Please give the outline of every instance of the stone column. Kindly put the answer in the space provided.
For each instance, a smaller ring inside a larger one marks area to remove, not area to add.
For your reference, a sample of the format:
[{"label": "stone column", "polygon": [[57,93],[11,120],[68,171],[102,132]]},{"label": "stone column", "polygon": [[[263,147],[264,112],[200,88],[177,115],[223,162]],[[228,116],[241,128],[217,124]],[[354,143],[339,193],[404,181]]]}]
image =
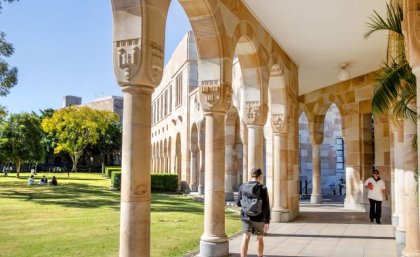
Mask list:
[{"label": "stone column", "polygon": [[313,168],[312,173],[312,188],[311,199],[311,203],[322,203],[323,197],[322,199],[321,188],[321,172],[320,151],[320,144],[312,144],[312,164]]},{"label": "stone column", "polygon": [[191,149],[191,153],[190,170],[191,174],[190,181],[190,191],[193,192],[197,192],[198,188],[197,187],[197,149],[196,149],[197,147],[193,148],[195,149]]},{"label": "stone column", "polygon": [[406,236],[406,229],[405,198],[404,194],[405,194],[404,169],[404,155],[405,157],[404,148],[404,129],[402,124],[403,122],[402,120],[398,127],[398,142],[395,147],[396,151],[395,157],[396,163],[395,161],[396,171],[396,191],[398,191],[396,200],[398,207],[399,211],[398,216],[398,226],[395,234],[397,243],[403,245],[405,244]]},{"label": "stone column", "polygon": [[119,257],[150,257],[150,213],[151,191],[150,171],[151,147],[151,99],[153,90],[160,83],[163,72],[166,17],[169,6],[170,0],[153,1],[147,0],[134,1],[128,0],[112,0],[113,24],[113,59],[115,76],[124,94],[124,108],[122,154],[122,169],[120,223],[120,242]]},{"label": "stone column", "polygon": [[163,172],[166,173],[167,173],[168,168],[168,164],[167,151],[165,151],[164,154],[164,159],[163,157],[164,163],[164,167]]},{"label": "stone column", "polygon": [[247,141],[244,141],[243,144],[243,150],[242,165],[243,169],[242,183],[244,183],[248,182],[249,178],[249,173],[250,171],[248,169],[248,146]]},{"label": "stone column", "polygon": [[234,164],[233,160],[234,150],[233,144],[227,142],[225,148],[225,196],[225,200],[229,201],[233,201],[234,199],[234,187],[235,183],[234,174]]},{"label": "stone column", "polygon": [[363,185],[364,179],[371,175],[372,171],[373,158],[372,147],[372,113],[353,113],[345,115],[343,119],[345,123],[343,133],[345,148],[346,178],[346,196],[344,204],[345,209],[365,211],[365,207],[368,203],[364,203],[363,193],[365,189]]},{"label": "stone column", "polygon": [[394,179],[394,211],[392,215],[392,223],[395,228],[397,228],[399,223],[400,209],[400,203],[399,199],[400,199],[399,177],[399,171],[401,167],[401,161],[402,157],[401,148],[399,140],[398,130],[398,126],[392,125],[393,131],[393,151],[392,156],[393,154],[393,159]]},{"label": "stone column", "polygon": [[312,184],[311,203],[322,203],[323,197],[322,199],[321,186],[321,173],[320,150],[320,145],[322,144],[323,140],[323,133],[315,132],[311,132],[310,136],[310,140],[312,145]]},{"label": "stone column", "polygon": [[205,175],[205,151],[202,149],[200,149],[199,154],[200,152],[199,173],[199,180],[198,191],[200,195],[203,195],[204,193]]},{"label": "stone column", "polygon": [[[403,1],[403,12],[404,18],[402,26],[404,34],[405,51],[408,62],[412,68],[412,71],[416,77],[417,93],[417,104],[416,109],[418,115],[420,112],[420,83],[420,41],[419,18],[420,12],[417,1]],[[419,198],[416,200],[417,204],[414,204],[414,195],[412,192],[407,198],[405,209],[410,211],[406,215],[407,230],[406,233],[406,248],[403,252],[403,255],[408,256],[420,256],[419,251],[419,245],[420,241],[419,236],[419,212],[418,208],[419,204]],[[409,171],[405,170],[405,174],[406,182],[410,183],[405,187],[414,187],[413,183],[412,174],[413,170]],[[417,142],[417,152],[419,151],[420,147],[419,143],[420,139],[418,137]],[[420,126],[417,126],[417,135],[419,135]],[[417,167],[419,167],[420,160],[417,160]],[[410,225],[417,226],[413,228],[408,228]],[[417,124],[419,124],[419,120],[417,116]],[[410,134],[405,131],[404,132],[405,135]],[[416,186],[420,189],[420,183]],[[407,207],[407,202],[411,204]],[[417,221],[414,220],[417,215]]]},{"label": "stone column", "polygon": [[403,256],[411,257],[420,256],[419,214],[419,203],[418,196],[416,193],[417,182],[415,181],[414,174],[418,164],[417,151],[412,146],[412,141],[416,133],[416,125],[410,120],[404,120],[404,185],[405,204],[406,226],[406,246],[402,253]]},{"label": "stone column", "polygon": [[263,126],[259,124],[251,124],[247,126],[248,130],[248,170],[247,168],[248,173],[254,168],[263,168]]},{"label": "stone column", "polygon": [[[124,110],[123,131],[122,154],[122,167],[123,173],[121,185],[120,238],[120,256],[150,256],[150,204],[151,200],[150,183],[150,167],[149,162],[151,154],[150,148],[144,146],[150,144],[151,136],[150,112],[152,88],[148,87],[133,87],[128,86],[123,88],[124,96]],[[142,113],[142,115],[134,115],[134,114]]]},{"label": "stone column", "polygon": [[272,218],[272,222],[286,222],[290,221],[290,212],[288,208],[288,190],[287,181],[288,183],[287,174],[287,133],[274,133],[274,146],[273,159],[274,163],[273,190],[273,199]]},{"label": "stone column", "polygon": [[200,248],[200,256],[206,257],[221,256],[228,256],[229,250],[229,246],[228,239],[225,233],[225,201],[224,197],[225,187],[224,189],[225,181],[224,171],[225,165],[225,112],[210,112],[206,114],[206,142],[205,149],[206,153],[205,164],[206,173],[205,186],[205,199],[204,222],[204,232],[201,237]]}]

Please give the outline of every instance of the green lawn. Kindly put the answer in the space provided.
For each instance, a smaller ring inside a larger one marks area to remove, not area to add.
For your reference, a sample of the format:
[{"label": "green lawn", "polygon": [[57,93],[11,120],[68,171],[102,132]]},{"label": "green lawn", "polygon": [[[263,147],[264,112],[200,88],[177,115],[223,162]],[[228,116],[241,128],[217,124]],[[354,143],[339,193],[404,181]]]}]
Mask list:
[{"label": "green lawn", "polygon": [[[110,181],[99,174],[88,174],[76,173],[67,178],[67,174],[61,174],[45,173],[49,179],[54,175],[58,178],[59,186],[27,186],[28,173],[24,173],[18,180],[13,173],[7,177],[0,176],[0,256],[4,257],[19,256],[23,257],[74,256],[99,257],[118,256],[119,232],[119,206],[120,192],[109,191]],[[152,250],[151,257],[166,257],[182,256],[187,252],[197,250],[199,246],[199,239],[203,230],[203,204],[179,195],[153,194],[152,207]],[[237,213],[226,212],[226,234],[231,235],[240,230],[240,221]],[[43,174],[38,174],[35,179],[38,183]]]}]

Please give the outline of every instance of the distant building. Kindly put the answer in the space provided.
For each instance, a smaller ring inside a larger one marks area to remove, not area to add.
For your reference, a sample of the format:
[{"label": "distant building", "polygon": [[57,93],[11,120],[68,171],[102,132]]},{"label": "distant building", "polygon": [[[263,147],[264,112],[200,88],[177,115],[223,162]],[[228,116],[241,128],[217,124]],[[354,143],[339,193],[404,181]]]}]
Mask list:
[{"label": "distant building", "polygon": [[96,99],[92,102],[83,105],[88,106],[94,109],[101,110],[105,110],[110,111],[119,115],[120,121],[122,121],[123,113],[123,97],[117,96],[107,96],[109,97],[105,97],[97,99]]},{"label": "distant building", "polygon": [[63,108],[70,106],[80,105],[81,106],[88,106],[94,109],[101,110],[105,110],[110,111],[119,115],[120,122],[121,120],[122,122],[123,110],[123,97],[119,96],[109,96],[101,98],[96,99],[92,102],[82,104],[82,99],[81,97],[73,96],[69,96],[69,95],[63,97]]},{"label": "distant building", "polygon": [[81,97],[68,95],[63,97],[63,108],[76,105],[81,105],[82,99]]}]

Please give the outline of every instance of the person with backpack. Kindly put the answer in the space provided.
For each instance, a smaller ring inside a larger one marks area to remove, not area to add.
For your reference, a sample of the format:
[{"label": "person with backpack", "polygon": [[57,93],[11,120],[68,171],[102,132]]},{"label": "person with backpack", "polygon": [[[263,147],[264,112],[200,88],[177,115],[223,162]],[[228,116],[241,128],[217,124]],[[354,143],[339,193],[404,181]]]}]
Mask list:
[{"label": "person with backpack", "polygon": [[243,237],[241,247],[241,257],[245,257],[247,256],[249,241],[250,241],[251,233],[257,236],[257,249],[259,257],[263,256],[264,247],[263,236],[269,230],[270,216],[270,208],[267,187],[261,184],[263,176],[261,169],[257,168],[253,168],[251,172],[251,180],[247,183],[241,185],[236,203],[241,209],[241,216],[243,231]]}]

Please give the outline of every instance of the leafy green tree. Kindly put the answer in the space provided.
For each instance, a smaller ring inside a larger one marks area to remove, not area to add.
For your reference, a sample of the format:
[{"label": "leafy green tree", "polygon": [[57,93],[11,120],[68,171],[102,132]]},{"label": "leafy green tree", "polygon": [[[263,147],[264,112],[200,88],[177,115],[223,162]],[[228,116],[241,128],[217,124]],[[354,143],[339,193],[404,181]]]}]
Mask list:
[{"label": "leafy green tree", "polygon": [[117,152],[121,152],[122,142],[122,125],[119,121],[115,121],[110,123],[105,133],[99,137],[98,143],[93,144],[89,144],[86,149],[85,157],[96,156],[100,155],[102,160],[102,164],[105,165],[105,156],[113,154]]},{"label": "leafy green tree", "polygon": [[372,112],[385,114],[389,112],[397,119],[410,119],[416,122],[417,118],[415,106],[411,106],[416,97],[416,79],[406,58],[404,43],[404,37],[401,25],[403,18],[403,12],[401,6],[397,4],[387,4],[387,17],[383,18],[375,11],[368,24],[369,30],[365,35],[367,39],[372,33],[383,30],[388,31],[393,39],[391,42],[395,42],[395,47],[388,49],[388,60],[383,62],[381,71],[376,80],[374,96],[372,102]]},{"label": "leafy green tree", "polygon": [[26,162],[34,162],[36,163],[40,161],[44,158],[44,150],[41,143],[42,133],[39,117],[31,113],[23,113],[19,114],[13,114],[5,121],[1,124],[0,131],[0,151],[7,160],[15,163],[16,167],[17,177],[19,176],[21,165]]},{"label": "leafy green tree", "polygon": [[[5,97],[10,91],[10,89],[16,85],[18,80],[17,79],[18,69],[15,67],[10,67],[4,58],[9,58],[14,52],[14,46],[6,41],[6,34],[0,31],[0,96]],[[0,105],[0,115],[5,116],[6,112],[6,108]],[[10,3],[18,0],[4,0],[4,2],[8,2]],[[2,8],[1,1],[0,3],[0,13]]]},{"label": "leafy green tree", "polygon": [[100,136],[105,134],[110,123],[117,122],[118,116],[112,112],[96,110],[86,106],[82,107],[72,106],[55,111],[51,118],[47,118],[42,121],[42,129],[48,133],[55,133],[57,141],[57,145],[54,150],[55,153],[59,153],[63,151],[69,154],[73,162],[72,171],[76,171],[79,158],[82,156],[85,149],[89,144],[95,144],[100,138]]},{"label": "leafy green tree", "polygon": [[[45,156],[45,161],[49,160],[52,155],[53,157],[54,151],[54,150],[57,144],[57,140],[55,134],[56,133],[47,133],[43,130],[43,136],[41,142],[44,148]],[[40,110],[40,115],[38,115],[41,121],[41,123],[44,119],[49,118],[51,118],[55,110],[51,108],[46,108],[48,109]]]}]

